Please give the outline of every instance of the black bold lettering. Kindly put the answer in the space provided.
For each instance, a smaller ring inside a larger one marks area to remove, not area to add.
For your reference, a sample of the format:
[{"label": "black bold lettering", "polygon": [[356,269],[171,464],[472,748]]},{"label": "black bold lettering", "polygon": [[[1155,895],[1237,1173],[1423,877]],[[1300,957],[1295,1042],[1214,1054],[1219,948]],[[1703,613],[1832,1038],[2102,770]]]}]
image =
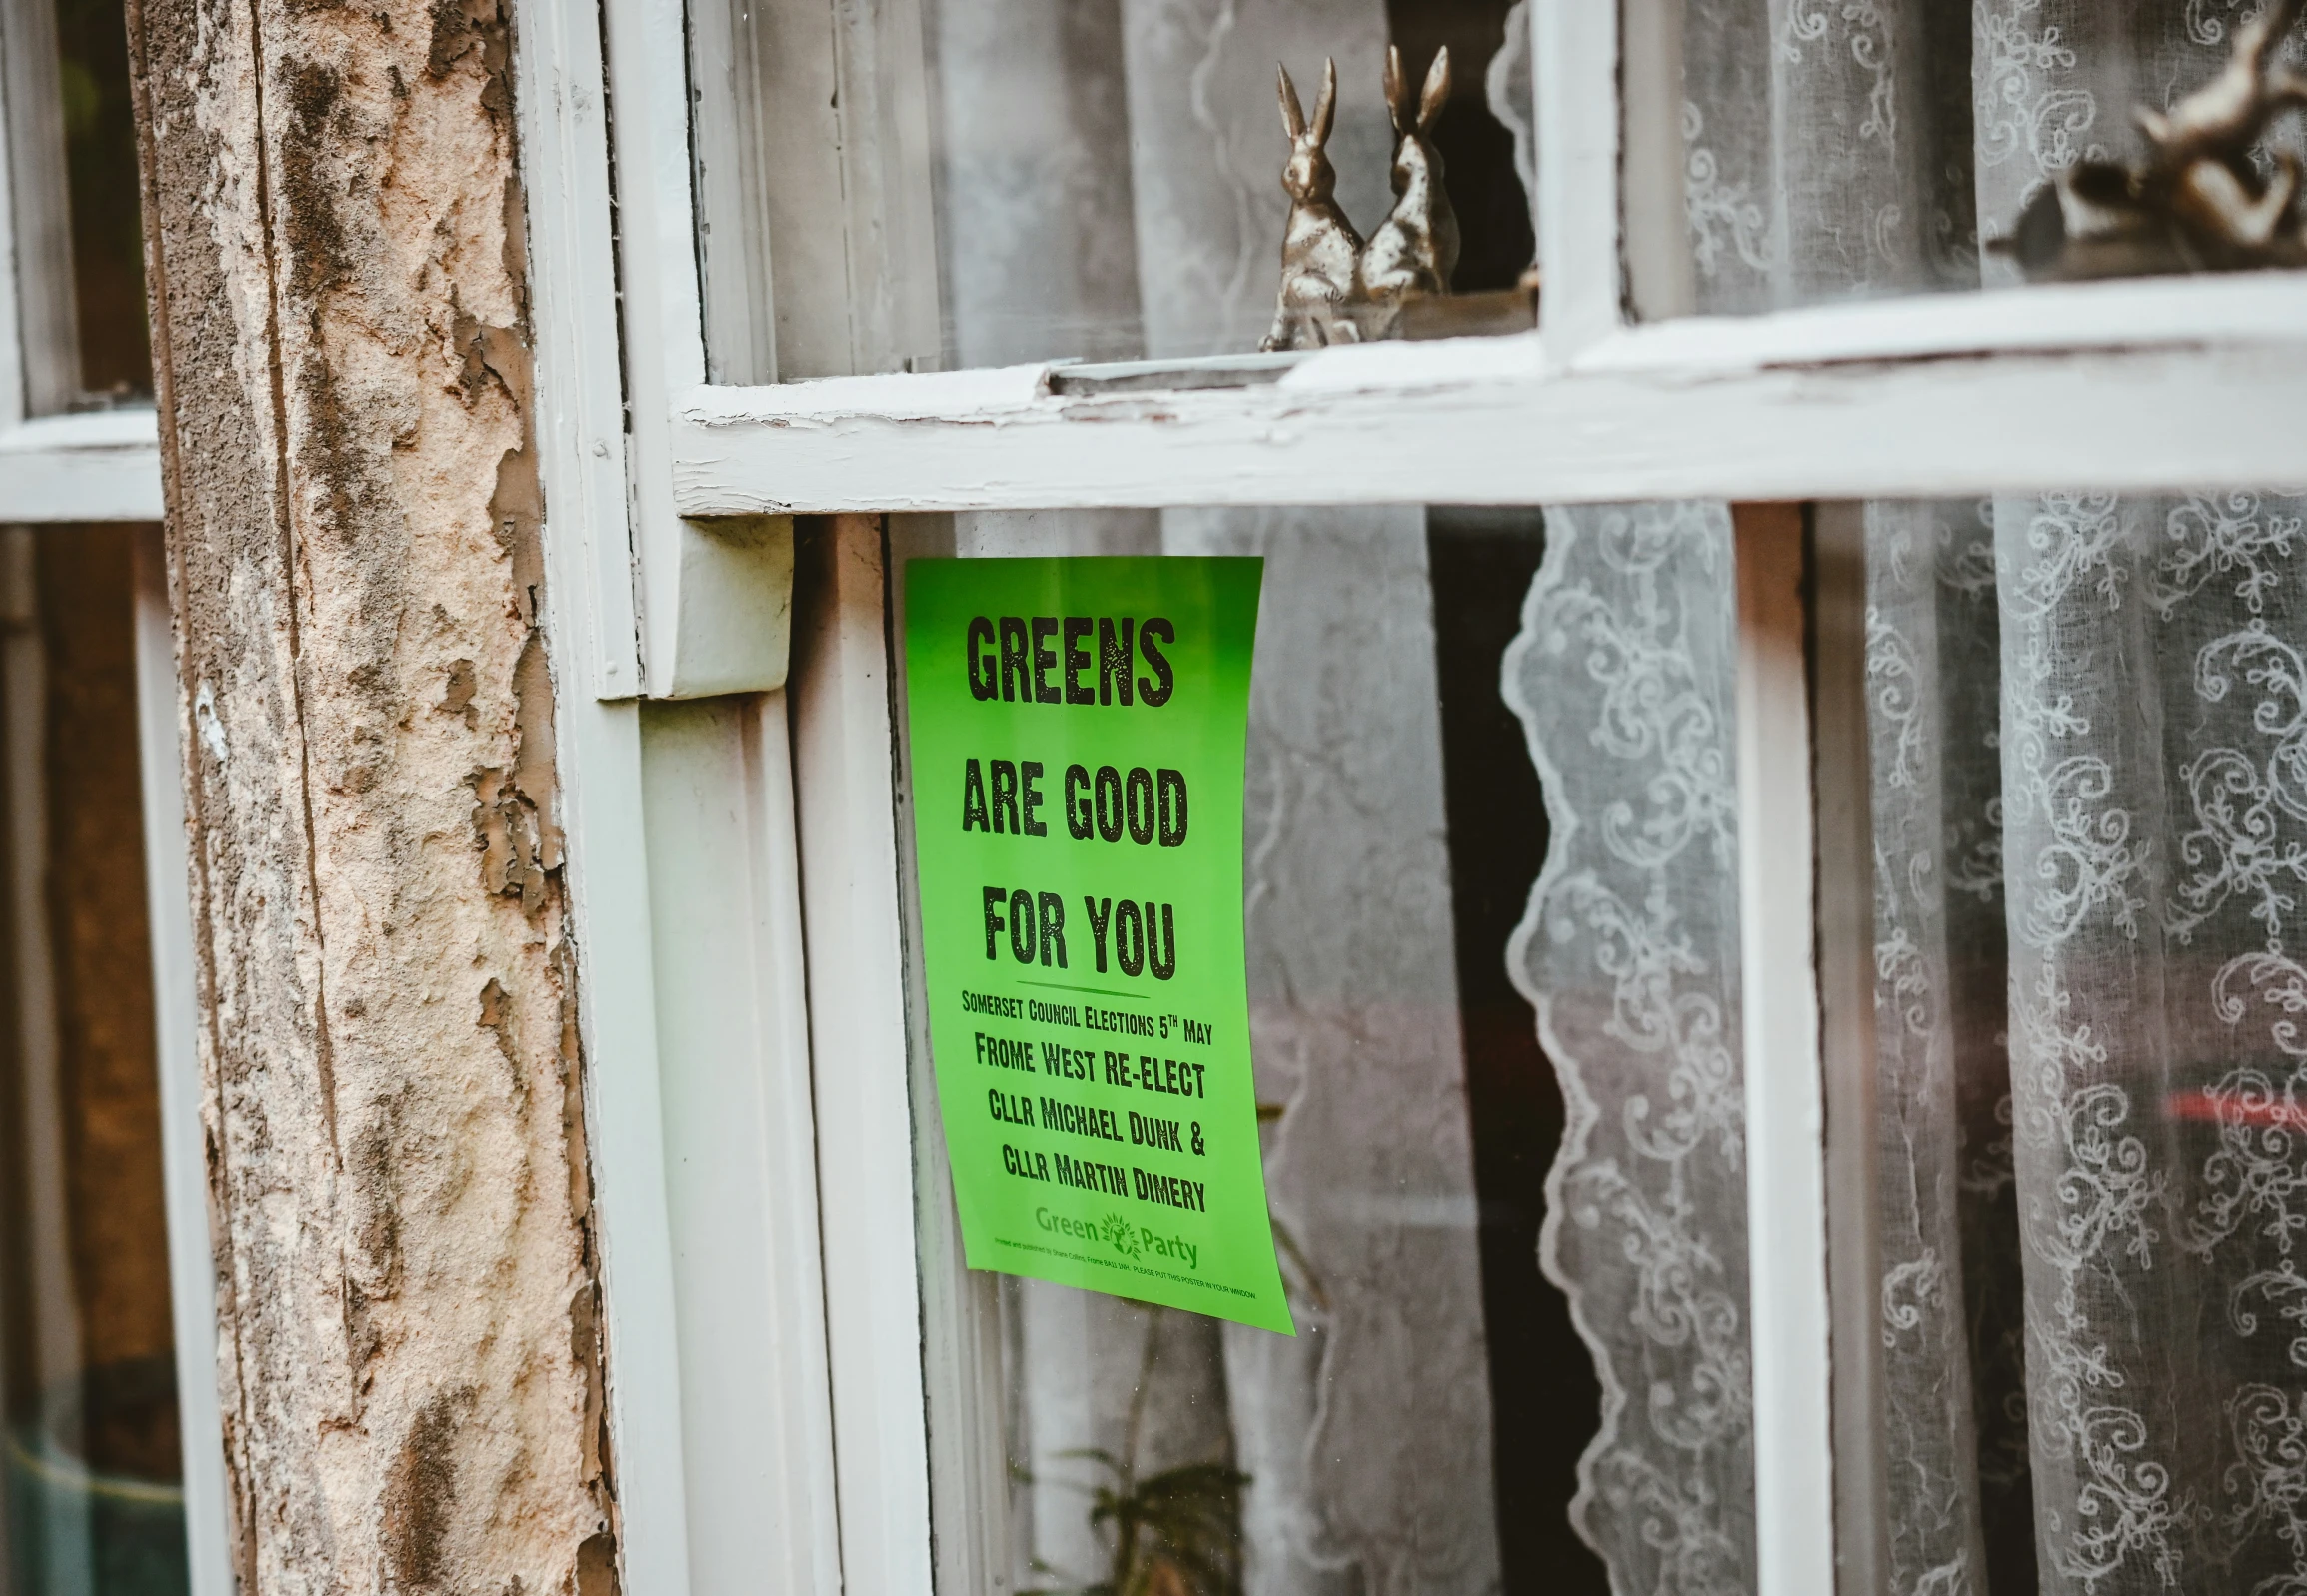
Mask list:
[{"label": "black bold lettering", "polygon": [[966,760],[964,801],[963,830],[989,831],[990,827],[985,784],[980,761],[974,758]]},{"label": "black bold lettering", "polygon": [[1038,785],[1045,769],[1041,762],[1028,761],[1020,765],[1023,799],[1023,817],[1022,834],[1031,837],[1046,837],[1048,825],[1036,818],[1036,812],[1046,799]]},{"label": "black bold lettering", "polygon": [[1133,619],[1126,617],[1120,620],[1118,629],[1113,618],[1101,617],[1098,624],[1100,647],[1099,705],[1109,705],[1118,700],[1124,708],[1132,705],[1134,696]]},{"label": "black bold lettering", "polygon": [[994,759],[991,763],[992,786],[992,831],[998,835],[1006,830],[1011,834],[1020,834],[1020,822],[1017,803],[1018,774],[1014,762]]},{"label": "black bold lettering", "polygon": [[[1085,902],[1093,933],[1095,953],[1095,971],[1102,974],[1107,971],[1107,937],[1112,905],[1112,899],[1102,900],[1086,895]],[[990,949],[993,932],[988,931]]]},{"label": "black bold lettering", "polygon": [[1022,618],[1006,616],[1000,619],[1001,697],[1005,702],[1016,702],[1022,697],[1031,702],[1031,681],[1028,663],[1028,639],[1026,625]]},{"label": "black bold lettering", "polygon": [[1126,786],[1126,818],[1132,839],[1140,845],[1149,845],[1154,839],[1156,827],[1155,798],[1153,778],[1145,768],[1137,767],[1129,773]]},{"label": "black bold lettering", "polygon": [[989,960],[996,959],[997,937],[1004,930],[1003,908],[1008,899],[1006,890],[996,886],[987,886],[983,890],[984,903],[986,955]]},{"label": "black bold lettering", "polygon": [[1088,617],[1066,617],[1062,629],[1062,672],[1065,701],[1071,705],[1091,705],[1097,703],[1095,690],[1079,677],[1090,670],[1094,660],[1087,644],[1093,626]]},{"label": "black bold lettering", "polygon": [[1110,843],[1120,840],[1124,826],[1123,783],[1119,772],[1113,766],[1103,766],[1098,771],[1095,783],[1095,815],[1099,834]]},{"label": "black bold lettering", "polygon": [[1174,628],[1165,618],[1154,617],[1148,619],[1140,630],[1140,650],[1154,674],[1153,679],[1139,678],[1139,695],[1149,707],[1159,708],[1168,702],[1174,688],[1174,670],[1156,645],[1156,638],[1165,643],[1174,643]]},{"label": "black bold lettering", "polygon": [[967,630],[967,676],[972,698],[983,703],[998,697],[998,671],[994,652],[994,628],[989,618],[980,616],[970,619]]},{"label": "black bold lettering", "polygon": [[1056,892],[1041,892],[1038,899],[1039,956],[1041,965],[1050,966],[1055,953],[1055,966],[1062,969],[1068,966],[1065,938],[1065,913],[1062,897]]},{"label": "black bold lettering", "polygon": [[1058,622],[1056,617],[1036,617],[1031,620],[1034,700],[1038,703],[1060,703],[1062,696],[1050,674],[1058,666],[1057,652],[1048,646],[1058,632]]},{"label": "black bold lettering", "polygon": [[1022,888],[1013,891],[1009,899],[1010,939],[1013,956],[1018,963],[1030,964],[1036,961],[1038,946],[1034,894]]},{"label": "black bold lettering", "polygon": [[1158,932],[1155,923],[1155,905],[1149,901],[1145,906],[1149,967],[1156,979],[1167,980],[1173,977],[1176,969],[1176,949],[1171,904],[1159,904]]},{"label": "black bold lettering", "polygon": [[1116,960],[1123,974],[1134,977],[1142,974],[1145,957],[1144,928],[1139,906],[1135,901],[1124,899],[1117,904],[1114,913],[1113,938]]},{"label": "black bold lettering", "polygon": [[1158,841],[1163,848],[1181,846],[1187,836],[1188,824],[1187,787],[1182,772],[1164,768],[1156,771],[1158,821]]},{"label": "black bold lettering", "polygon": [[1094,808],[1090,795],[1091,777],[1086,767],[1077,764],[1069,766],[1065,775],[1063,795],[1069,833],[1075,840],[1090,840],[1094,831]]}]

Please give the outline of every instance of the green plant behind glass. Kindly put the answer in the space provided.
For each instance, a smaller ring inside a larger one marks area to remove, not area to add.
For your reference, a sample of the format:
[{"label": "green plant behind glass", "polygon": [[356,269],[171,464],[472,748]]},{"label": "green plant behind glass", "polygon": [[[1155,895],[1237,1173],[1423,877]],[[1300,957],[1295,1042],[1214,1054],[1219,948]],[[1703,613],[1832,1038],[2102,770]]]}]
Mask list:
[{"label": "green plant behind glass", "polygon": [[1149,1306],[1144,1346],[1120,1455],[1101,1449],[1072,1450],[1058,1455],[1095,1462],[1108,1474],[1106,1482],[1090,1487],[1090,1526],[1113,1537],[1106,1579],[1078,1587],[1052,1587],[1025,1596],[1240,1596],[1240,1495],[1251,1479],[1223,1461],[1191,1462],[1140,1479],[1138,1471],[1146,1401],[1159,1360],[1162,1327],[1171,1310]]}]

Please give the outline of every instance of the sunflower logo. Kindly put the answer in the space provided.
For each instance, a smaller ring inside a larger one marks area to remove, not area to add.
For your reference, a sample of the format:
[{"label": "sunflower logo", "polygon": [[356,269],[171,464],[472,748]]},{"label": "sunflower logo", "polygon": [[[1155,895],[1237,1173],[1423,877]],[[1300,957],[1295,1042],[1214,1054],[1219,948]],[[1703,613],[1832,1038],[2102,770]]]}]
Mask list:
[{"label": "sunflower logo", "polygon": [[1136,1225],[1118,1212],[1109,1212],[1101,1222],[1102,1237],[1125,1258],[1136,1259],[1141,1255],[1141,1246]]}]

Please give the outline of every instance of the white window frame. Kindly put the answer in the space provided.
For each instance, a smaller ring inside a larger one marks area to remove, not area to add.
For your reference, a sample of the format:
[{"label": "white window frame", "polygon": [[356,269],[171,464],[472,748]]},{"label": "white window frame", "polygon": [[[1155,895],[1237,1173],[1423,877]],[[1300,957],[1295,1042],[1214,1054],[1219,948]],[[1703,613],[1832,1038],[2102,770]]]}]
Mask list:
[{"label": "white window frame", "polygon": [[[1634,89],[1664,82],[1678,51],[1673,0],[1534,0],[1542,325],[1530,336],[1326,349],[1255,385],[1149,392],[1055,364],[749,386],[709,383],[692,139],[733,136],[691,93],[692,36],[682,0],[521,0],[517,53],[540,368],[538,433],[548,501],[549,625],[558,675],[612,1357],[612,1399],[628,1589],[723,1592],[778,1567],[777,1589],[896,1596],[982,1584],[967,1517],[932,1527],[931,1458],[972,1478],[966,1439],[931,1432],[934,1399],[982,1377],[976,1349],[922,1336],[963,1282],[941,1237],[915,1235],[905,947],[880,522],[886,514],[1079,507],[1376,502],[1538,503],[1700,497],[1738,501],[1740,759],[1758,1554],[1762,1589],[1813,1596],[1836,1591],[1832,1393],[1827,1193],[1853,1178],[1822,1147],[1829,1092],[1864,1089],[1864,1026],[1850,1024],[1851,971],[1810,957],[1822,915],[1812,883],[1864,866],[1819,748],[1850,748],[1849,699],[1811,688],[1856,665],[1830,625],[1809,654],[1796,521],[1759,503],[2026,491],[2075,482],[2124,491],[2307,480],[2307,273],[2116,283],[1932,296],[1741,318],[1672,317],[1690,296],[1673,260],[1681,175],[1669,124],[1620,112],[1621,16]],[[926,138],[904,115],[910,0],[827,0],[827,71],[871,78],[844,149]],[[693,1120],[705,1045],[677,1015],[718,1012],[732,1101],[813,1114],[814,1154],[782,1125],[739,1147],[701,1148]],[[786,571],[721,517],[834,516],[786,699]],[[849,305],[859,326],[917,316],[849,213],[863,184],[827,201],[824,227],[850,230]],[[641,702],[755,691],[729,758],[675,751],[677,718]],[[735,887],[683,895],[699,859],[675,832],[711,823],[754,861]],[[733,1265],[758,1272],[759,1343],[698,1320],[733,1309],[712,1278]],[[762,1482],[739,1513],[717,1481]],[[875,173],[882,205],[915,202]]]},{"label": "white window frame", "polygon": [[[63,165],[63,119],[52,0],[6,0],[0,7],[0,525],[160,523],[164,510],[155,412],[150,403],[77,413],[62,411],[78,387],[78,357]],[[210,1232],[191,904],[182,798],[174,646],[165,571],[156,534],[139,545],[135,570],[134,657],[143,838],[154,989],[165,1209],[190,1579],[192,1596],[231,1596],[234,1591],[221,1411],[217,1392],[214,1266]]]}]

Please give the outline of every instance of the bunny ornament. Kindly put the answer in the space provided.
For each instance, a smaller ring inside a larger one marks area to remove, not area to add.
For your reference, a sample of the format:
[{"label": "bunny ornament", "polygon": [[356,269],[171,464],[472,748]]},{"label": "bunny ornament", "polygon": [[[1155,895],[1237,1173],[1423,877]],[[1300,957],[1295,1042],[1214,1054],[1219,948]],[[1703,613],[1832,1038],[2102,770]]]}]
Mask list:
[{"label": "bunny ornament", "polygon": [[1359,330],[1354,315],[1362,240],[1334,198],[1336,175],[1324,148],[1333,124],[1336,90],[1335,61],[1325,61],[1323,85],[1309,126],[1286,68],[1279,70],[1280,113],[1293,147],[1283,173],[1283,186],[1292,201],[1282,248],[1282,276],[1274,324],[1259,347],[1266,351],[1295,350],[1357,340]]},{"label": "bunny ornament", "polygon": [[2272,124],[2294,109],[2307,108],[2307,76],[2282,61],[2283,43],[2307,9],[2307,0],[2271,0],[2252,21],[2237,27],[2231,60],[2217,76],[2167,109],[2140,108],[2134,115],[2151,148],[2148,161],[2137,168],[2099,159],[2079,161],[2025,204],[2008,238],[1988,241],[1988,249],[2014,258],[2029,278],[2080,279],[2159,273],[2307,266],[2307,206],[2302,206],[2302,164],[2293,150],[2274,148],[2264,170],[2253,155]]},{"label": "bunny ornament", "polygon": [[1442,158],[1431,142],[1431,133],[1451,93],[1450,61],[1446,46],[1435,55],[1413,113],[1398,47],[1389,47],[1384,76],[1384,90],[1397,142],[1390,175],[1396,206],[1365,247],[1360,261],[1359,330],[1364,339],[1383,339],[1396,334],[1406,300],[1416,296],[1447,295],[1460,252],[1460,229],[1445,188]]}]

